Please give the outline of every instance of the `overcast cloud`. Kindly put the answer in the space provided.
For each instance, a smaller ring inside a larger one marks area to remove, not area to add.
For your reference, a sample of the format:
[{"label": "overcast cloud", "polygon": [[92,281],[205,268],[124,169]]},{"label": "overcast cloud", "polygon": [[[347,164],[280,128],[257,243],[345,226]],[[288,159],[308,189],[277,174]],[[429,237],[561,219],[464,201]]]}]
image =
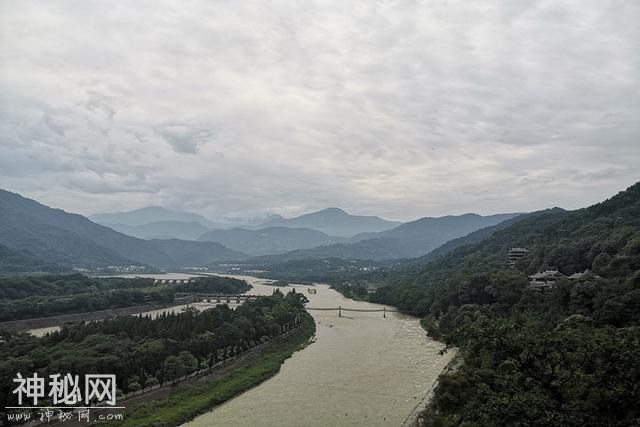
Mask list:
[{"label": "overcast cloud", "polygon": [[607,197],[640,179],[640,1],[388,1],[51,1],[0,1],[0,188],[19,192],[53,206],[85,214],[157,205],[201,213],[210,217],[258,215],[267,212],[289,215],[334,205],[354,213],[379,215],[400,220],[448,213],[526,211],[557,205],[568,208],[581,207]]}]

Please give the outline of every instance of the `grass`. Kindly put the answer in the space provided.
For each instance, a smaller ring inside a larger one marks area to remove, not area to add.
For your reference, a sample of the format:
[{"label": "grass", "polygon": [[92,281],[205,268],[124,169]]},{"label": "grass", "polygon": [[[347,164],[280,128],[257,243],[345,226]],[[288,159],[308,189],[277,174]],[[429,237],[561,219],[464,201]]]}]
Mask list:
[{"label": "grass", "polygon": [[[267,352],[256,360],[244,366],[233,371],[221,379],[204,380],[176,390],[166,398],[139,405],[132,408],[125,413],[125,420],[116,425],[124,427],[135,426],[150,426],[163,427],[176,426],[188,421],[222,403],[257,385],[276,374],[286,359],[306,345],[315,332],[315,324],[313,318],[305,313],[302,325],[294,332],[281,341],[272,343],[273,348],[269,348]],[[109,423],[110,427],[115,424]]]}]

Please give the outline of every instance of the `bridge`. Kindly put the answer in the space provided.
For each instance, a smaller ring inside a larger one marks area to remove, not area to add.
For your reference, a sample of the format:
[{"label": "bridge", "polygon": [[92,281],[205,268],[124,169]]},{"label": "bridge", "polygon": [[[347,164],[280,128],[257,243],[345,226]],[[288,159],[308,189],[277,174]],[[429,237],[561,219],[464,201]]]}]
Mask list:
[{"label": "bridge", "polygon": [[306,307],[306,310],[315,311],[338,311],[338,317],[342,317],[342,312],[379,312],[383,313],[383,318],[386,318],[386,313],[393,313],[398,312],[397,310],[387,309],[385,306],[381,309],[364,309],[344,308],[340,306],[333,308],[334,307],[329,308],[313,307]]},{"label": "bridge", "polygon": [[176,285],[181,284],[193,283],[197,281],[197,278],[190,278],[186,279],[156,279],[154,280],[154,284],[172,284]]},{"label": "bridge", "polygon": [[[225,303],[229,304],[233,301],[239,304],[248,301],[253,301],[264,295],[238,294],[217,294],[195,293],[175,293],[176,298],[192,298],[192,302],[217,303]],[[375,312],[382,313],[385,319],[387,313],[395,313],[399,311],[384,307],[380,309],[365,309],[347,308],[340,306],[336,307],[305,307],[306,310],[311,311],[338,311],[338,317],[342,317],[342,312]]]},{"label": "bridge", "polygon": [[233,301],[239,304],[248,301],[252,300],[256,300],[261,295],[237,294],[217,294],[195,293],[177,293],[174,295],[178,298],[187,297],[193,297],[193,302],[220,303],[225,303],[229,304]]}]

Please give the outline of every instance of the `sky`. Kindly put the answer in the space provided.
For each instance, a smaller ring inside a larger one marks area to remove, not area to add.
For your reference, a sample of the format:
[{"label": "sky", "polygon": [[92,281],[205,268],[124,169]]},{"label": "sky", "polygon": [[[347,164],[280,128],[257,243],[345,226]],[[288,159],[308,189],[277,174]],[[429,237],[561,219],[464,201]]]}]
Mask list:
[{"label": "sky", "polygon": [[470,212],[487,213],[530,211],[555,206],[574,209],[603,200],[640,179],[640,2],[634,0],[466,1],[330,1],[63,1],[0,0],[0,188],[26,195],[48,205],[83,214],[131,210],[149,205],[200,213],[212,219],[260,216],[270,212],[290,216],[335,205],[355,214],[372,214],[396,220]]}]

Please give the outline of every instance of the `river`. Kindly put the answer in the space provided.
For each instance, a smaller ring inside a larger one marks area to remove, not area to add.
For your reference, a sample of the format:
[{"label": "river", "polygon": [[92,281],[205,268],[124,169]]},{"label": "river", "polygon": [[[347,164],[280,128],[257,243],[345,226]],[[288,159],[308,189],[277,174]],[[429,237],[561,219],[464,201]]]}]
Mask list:
[{"label": "river", "polygon": [[[171,279],[186,279],[197,276],[193,274],[177,273],[167,273],[163,274],[123,274],[116,277],[131,278],[148,278]],[[156,309],[134,314],[135,315],[150,315],[154,317],[163,313],[178,312],[187,307],[187,305],[178,305],[165,308]],[[60,330],[61,326],[49,326],[47,327],[37,328],[28,330],[29,333],[37,337],[41,337],[47,334]],[[202,309],[214,306],[216,304],[197,303],[188,305],[191,307]],[[228,305],[233,308],[236,304],[233,302]],[[97,276],[100,277],[115,277],[113,276]]]},{"label": "river", "polygon": [[[280,372],[271,379],[183,425],[187,427],[230,426],[296,426],[401,426],[415,415],[417,406],[423,409],[437,377],[455,353],[451,351],[442,356],[437,352],[445,346],[427,337],[417,318],[397,313],[387,313],[384,319],[382,313],[344,312],[340,318],[335,311],[310,311],[317,323],[316,341],[284,362]],[[364,309],[383,308],[381,305],[349,300],[325,285],[315,285],[316,294],[309,294],[306,286],[295,286],[296,290],[305,294],[310,301],[308,307],[336,307]],[[270,294],[277,288],[263,284],[266,280],[247,276],[230,276],[249,281],[253,287],[247,294]],[[149,314],[180,310],[184,305],[165,309],[155,310]],[[164,278],[185,278],[189,275],[173,274],[157,276]],[[292,287],[278,288],[285,293]],[[211,305],[196,304],[200,309]],[[41,333],[49,327],[31,333]]]},{"label": "river", "polygon": [[[356,425],[379,426],[402,426],[417,406],[424,407],[426,397],[442,370],[455,353],[451,351],[442,356],[437,352],[445,346],[427,337],[417,318],[389,312],[384,319],[382,313],[344,312],[340,319],[334,311],[310,311],[317,323],[317,334],[315,342],[286,361],[277,375],[250,390],[184,425],[190,427],[219,426],[352,426]],[[349,300],[325,285],[316,285],[317,294],[309,294],[306,287],[296,287],[297,291],[304,292],[310,301],[307,307],[336,307],[366,309],[383,307],[379,305]],[[232,276],[247,280],[255,287],[247,293],[272,294],[274,287],[261,284],[264,280],[245,276]],[[280,288],[284,293],[288,288]]]}]

